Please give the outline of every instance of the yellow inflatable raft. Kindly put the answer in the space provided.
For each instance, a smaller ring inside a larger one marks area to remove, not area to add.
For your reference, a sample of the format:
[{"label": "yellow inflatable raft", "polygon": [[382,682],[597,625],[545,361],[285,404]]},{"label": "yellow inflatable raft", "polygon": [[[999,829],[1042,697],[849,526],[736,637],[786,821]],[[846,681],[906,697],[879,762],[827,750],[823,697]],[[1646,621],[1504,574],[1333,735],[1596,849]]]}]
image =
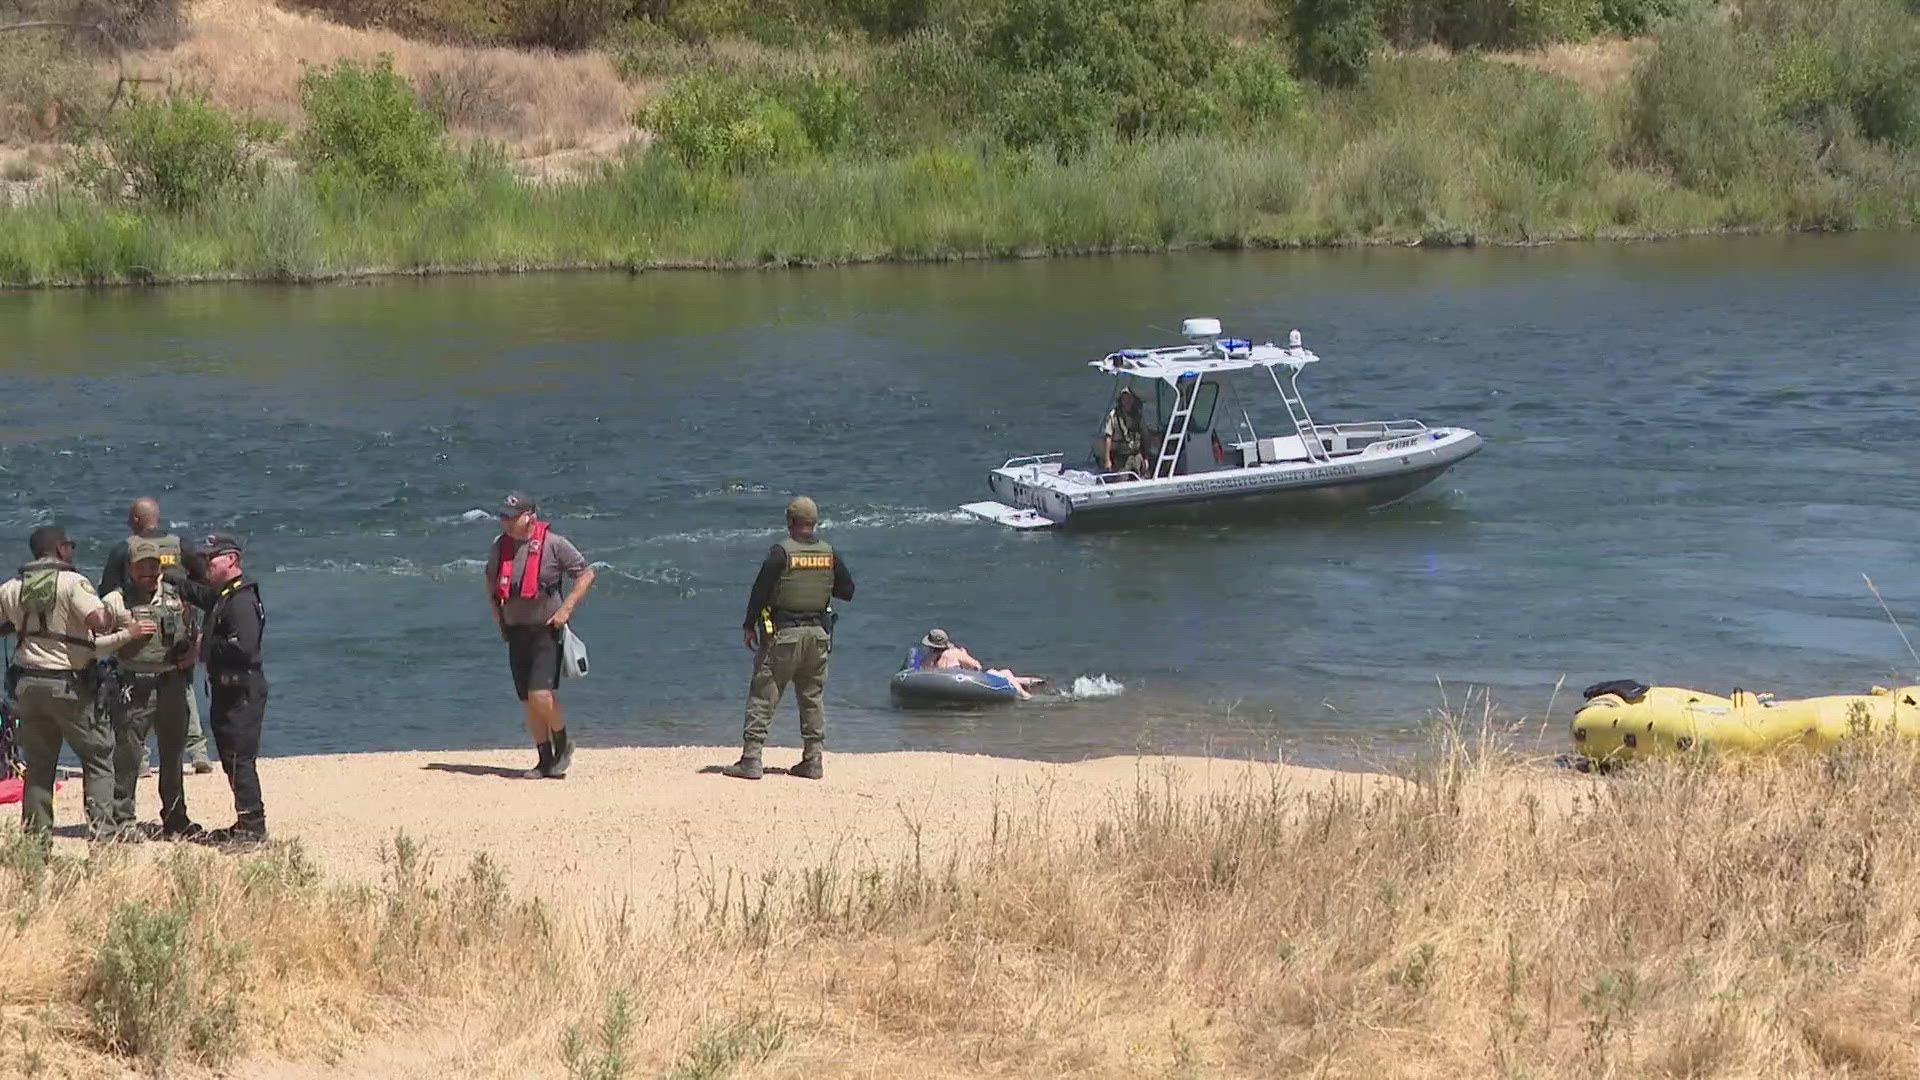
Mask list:
[{"label": "yellow inflatable raft", "polygon": [[1571,735],[1575,752],[1598,762],[1618,762],[1642,757],[1711,750],[1763,752],[1796,745],[1821,750],[1843,739],[1877,732],[1920,738],[1920,685],[1894,689],[1874,687],[1871,693],[1783,701],[1738,689],[1729,698],[1678,687],[1648,686],[1625,680],[1588,687],[1585,704],[1572,716]]}]

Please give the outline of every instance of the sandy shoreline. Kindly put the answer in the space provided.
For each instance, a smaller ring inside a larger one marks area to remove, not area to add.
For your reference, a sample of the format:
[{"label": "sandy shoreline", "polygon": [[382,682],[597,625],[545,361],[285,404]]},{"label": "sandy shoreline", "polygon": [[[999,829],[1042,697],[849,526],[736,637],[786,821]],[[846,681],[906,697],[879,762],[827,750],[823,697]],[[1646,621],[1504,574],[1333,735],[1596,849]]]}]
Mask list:
[{"label": "sandy shoreline", "polygon": [[[779,867],[890,865],[918,845],[925,858],[939,858],[989,837],[996,813],[1024,824],[1042,820],[1065,835],[1125,803],[1143,783],[1197,795],[1248,786],[1308,791],[1377,781],[1378,776],[1257,761],[1186,757],[1114,757],[1064,764],[936,752],[828,754],[826,779],[815,783],[772,772],[758,783],[731,779],[712,772],[737,756],[737,747],[581,748],[568,779],[526,781],[517,776],[532,756],[526,749],[388,752],[261,759],[260,769],[271,831],[277,839],[296,839],[329,877],[379,881],[382,849],[401,831],[424,846],[441,875],[455,873],[484,851],[518,891],[539,894],[580,910],[606,909],[624,902],[665,914],[674,896],[699,896],[705,882],[724,884],[730,872],[754,880]],[[231,823],[233,806],[223,774],[186,776],[189,813],[209,827]],[[56,816],[64,833],[83,820],[79,782],[70,780],[56,796]],[[155,778],[141,780],[137,804],[143,821],[157,817]],[[799,755],[795,749],[769,749],[768,764],[782,769]],[[83,855],[86,841],[67,835],[59,843],[68,854]]]}]

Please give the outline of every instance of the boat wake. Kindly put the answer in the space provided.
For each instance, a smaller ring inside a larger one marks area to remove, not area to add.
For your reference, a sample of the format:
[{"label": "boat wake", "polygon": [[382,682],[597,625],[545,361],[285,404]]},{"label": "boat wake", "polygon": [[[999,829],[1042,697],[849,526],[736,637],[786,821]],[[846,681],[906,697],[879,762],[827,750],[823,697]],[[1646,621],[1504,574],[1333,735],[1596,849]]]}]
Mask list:
[{"label": "boat wake", "polygon": [[1124,693],[1125,685],[1103,673],[1091,676],[1084,675],[1076,677],[1066,691],[1064,696],[1074,699],[1090,699],[1115,697]]}]

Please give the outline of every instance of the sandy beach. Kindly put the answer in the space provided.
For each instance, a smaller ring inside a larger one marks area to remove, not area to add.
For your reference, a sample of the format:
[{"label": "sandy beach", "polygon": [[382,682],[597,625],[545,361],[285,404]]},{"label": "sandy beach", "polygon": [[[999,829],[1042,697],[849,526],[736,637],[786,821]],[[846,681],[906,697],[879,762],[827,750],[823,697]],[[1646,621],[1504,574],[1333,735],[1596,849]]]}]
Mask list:
[{"label": "sandy beach", "polygon": [[[564,780],[521,780],[532,754],[524,749],[407,752],[265,758],[259,762],[271,833],[277,839],[296,839],[329,877],[379,881],[382,851],[400,831],[422,844],[440,872],[456,872],[482,851],[500,867],[517,890],[591,910],[621,903],[665,913],[676,895],[697,898],[708,881],[724,885],[729,873],[756,880],[770,870],[821,865],[884,866],[915,850],[936,860],[990,836],[996,815],[1017,824],[1049,823],[1056,835],[1067,835],[1126,802],[1142,784],[1200,795],[1279,784],[1302,792],[1377,781],[1379,777],[1266,762],[1184,757],[1113,757],[1066,764],[929,752],[829,754],[827,778],[816,783],[773,772],[757,783],[726,778],[714,771],[737,756],[737,747],[591,748],[579,749],[572,773]],[[223,774],[186,776],[189,811],[210,828],[231,823],[233,804]],[[82,854],[80,783],[70,779],[57,794],[56,813],[65,851]],[[137,802],[143,821],[157,817],[155,779],[142,779]],[[782,769],[798,757],[797,749],[773,748],[768,765]]]}]

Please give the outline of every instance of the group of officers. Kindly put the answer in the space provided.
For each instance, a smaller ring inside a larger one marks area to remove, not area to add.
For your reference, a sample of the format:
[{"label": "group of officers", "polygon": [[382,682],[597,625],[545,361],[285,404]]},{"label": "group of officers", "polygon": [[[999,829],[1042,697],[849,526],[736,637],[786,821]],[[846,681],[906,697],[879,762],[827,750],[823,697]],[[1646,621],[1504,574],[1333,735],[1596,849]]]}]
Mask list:
[{"label": "group of officers", "polygon": [[[192,545],[161,529],[158,503],[143,497],[129,508],[129,537],[110,552],[100,591],[73,564],[74,543],[59,526],[38,527],[28,539],[32,559],[0,586],[0,633],[16,637],[5,696],[24,766],[23,821],[27,834],[49,841],[57,764],[63,741],[80,760],[88,835],[97,840],[189,839],[231,847],[256,846],[268,837],[256,762],[268,690],[261,660],[266,618],[257,585],[244,574],[241,545],[223,532]],[[798,701],[803,748],[787,775],[821,780],[825,741],[824,693],[832,641],[833,600],[852,600],[855,583],[839,554],[817,534],[819,509],[803,495],[786,506],[787,536],[768,549],[750,592],[742,640],[754,657],[739,760],[718,770],[731,777],[758,781],[764,774],[762,753],[773,712],[790,684]],[[539,518],[533,498],[515,491],[499,507],[501,530],[484,568],[494,621],[508,648],[509,667],[538,756],[526,778],[563,778],[574,749],[554,693],[561,679],[566,626],[595,576],[579,549]],[[233,791],[236,821],[226,829],[206,830],[188,815],[182,780],[194,736],[193,672],[206,668],[213,744]],[[135,789],[146,763],[148,737],[158,739],[159,822],[142,826],[135,813]]]},{"label": "group of officers", "polygon": [[[268,835],[256,764],[268,690],[261,657],[265,618],[257,587],[244,573],[242,547],[229,534],[213,533],[195,545],[161,529],[158,503],[143,497],[129,508],[129,536],[111,551],[100,590],[73,565],[74,543],[60,526],[36,528],[29,538],[31,560],[0,586],[0,632],[13,634],[17,643],[7,671],[6,699],[24,769],[23,822],[25,833],[47,843],[53,828],[52,801],[61,743],[69,745],[80,762],[87,832],[94,840],[194,840],[238,849],[262,843]],[[183,778],[189,756],[205,761],[204,737],[197,754],[193,672],[204,665],[211,700],[208,717],[216,752],[232,788],[237,819],[231,827],[208,830],[193,821],[186,807]],[[135,814],[135,785],[146,767],[148,737],[156,737],[160,816],[157,825],[141,826]]]}]

